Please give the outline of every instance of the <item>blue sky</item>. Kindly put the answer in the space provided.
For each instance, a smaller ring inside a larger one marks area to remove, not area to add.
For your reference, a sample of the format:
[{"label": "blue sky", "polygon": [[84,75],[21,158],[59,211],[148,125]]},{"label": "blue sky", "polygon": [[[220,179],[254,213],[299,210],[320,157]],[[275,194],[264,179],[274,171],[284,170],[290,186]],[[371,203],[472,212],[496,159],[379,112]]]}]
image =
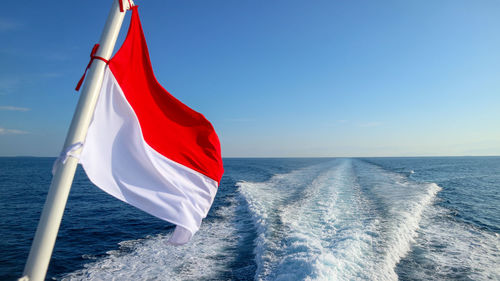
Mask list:
[{"label": "blue sky", "polygon": [[[351,1],[241,0],[137,1],[139,9],[157,78],[172,94],[207,117],[213,124],[221,140],[224,157],[369,156],[500,155],[500,1]],[[112,1],[47,1],[6,1],[2,6],[0,15],[0,156],[30,155],[37,156],[56,156],[60,151],[79,95],[73,90],[87,63],[90,50],[99,38]],[[117,47],[123,38],[128,22],[127,16]]]}]

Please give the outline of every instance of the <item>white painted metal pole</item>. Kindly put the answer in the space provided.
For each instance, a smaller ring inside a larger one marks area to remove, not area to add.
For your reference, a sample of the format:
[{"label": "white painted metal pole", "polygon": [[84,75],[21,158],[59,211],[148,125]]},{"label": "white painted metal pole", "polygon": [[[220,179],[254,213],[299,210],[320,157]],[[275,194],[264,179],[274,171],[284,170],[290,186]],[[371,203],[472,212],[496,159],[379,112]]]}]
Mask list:
[{"label": "white painted metal pole", "polygon": [[[78,162],[78,159],[69,156],[65,163],[59,163],[51,184],[25,267],[23,277],[19,280],[40,281],[44,281],[67,200]],[[89,125],[91,121],[102,83],[106,63],[98,59],[94,59],[88,73],[87,80],[83,86],[80,98],[69,129],[63,149],[64,152],[71,145],[79,142],[83,143],[86,136]],[[124,17],[125,12],[120,12],[118,0],[113,0],[113,4],[100,39],[99,48],[96,55],[108,60],[112,54]],[[74,152],[79,155],[81,148]]]}]

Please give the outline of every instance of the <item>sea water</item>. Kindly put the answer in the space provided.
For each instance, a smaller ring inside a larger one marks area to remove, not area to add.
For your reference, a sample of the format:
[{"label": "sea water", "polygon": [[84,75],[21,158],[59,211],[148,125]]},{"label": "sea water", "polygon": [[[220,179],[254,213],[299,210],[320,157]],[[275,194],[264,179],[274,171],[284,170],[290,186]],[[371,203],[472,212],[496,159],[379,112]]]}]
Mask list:
[{"label": "sea water", "polygon": [[[188,245],[176,247],[166,243],[173,226],[125,204],[100,191],[90,183],[80,168],[77,172],[48,272],[48,279],[63,280],[400,280],[500,280],[500,157],[445,157],[441,158],[377,158],[355,159],[342,158],[288,159],[224,159],[225,172],[216,198],[208,216],[203,222],[200,230]],[[54,158],[0,158],[0,249],[0,280],[13,280],[21,274],[51,178],[50,171]]]}]

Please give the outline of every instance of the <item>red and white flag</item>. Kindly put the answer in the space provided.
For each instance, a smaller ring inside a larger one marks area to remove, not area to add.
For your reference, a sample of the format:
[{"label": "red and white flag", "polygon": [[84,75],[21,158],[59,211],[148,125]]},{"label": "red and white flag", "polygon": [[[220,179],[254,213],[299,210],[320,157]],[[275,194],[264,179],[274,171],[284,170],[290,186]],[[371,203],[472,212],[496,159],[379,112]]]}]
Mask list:
[{"label": "red and white flag", "polygon": [[157,81],[153,72],[146,43],[138,14],[137,7],[133,7],[131,22],[127,36],[122,46],[106,67],[103,84],[92,121],[80,157],[80,162],[91,181],[101,189],[119,199],[177,226],[169,242],[176,244],[186,243],[199,228],[202,220],[207,214],[214,199],[223,171],[219,139],[209,121],[201,114],[189,108],[166,91]]}]

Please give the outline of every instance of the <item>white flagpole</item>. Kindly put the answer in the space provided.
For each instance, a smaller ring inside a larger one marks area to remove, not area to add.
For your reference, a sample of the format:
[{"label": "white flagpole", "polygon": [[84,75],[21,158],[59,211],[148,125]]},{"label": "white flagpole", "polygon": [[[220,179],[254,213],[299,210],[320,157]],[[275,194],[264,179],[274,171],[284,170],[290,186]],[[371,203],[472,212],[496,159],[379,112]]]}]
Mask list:
[{"label": "white flagpole", "polygon": [[[74,176],[78,161],[75,157],[68,157],[64,163],[59,163],[52,180],[47,197],[40,219],[22,277],[18,280],[27,281],[43,281],[45,277],[69,193]],[[102,83],[106,63],[98,59],[94,59],[88,73],[87,79],[84,85],[64,144],[63,151],[67,150],[70,146],[84,142],[89,125],[91,121]],[[95,55],[108,60],[112,54],[124,17],[125,12],[120,12],[119,0],[114,0],[99,42],[100,47]],[[78,156],[81,150],[79,148],[75,152]],[[124,3],[126,8],[129,3]]]}]

